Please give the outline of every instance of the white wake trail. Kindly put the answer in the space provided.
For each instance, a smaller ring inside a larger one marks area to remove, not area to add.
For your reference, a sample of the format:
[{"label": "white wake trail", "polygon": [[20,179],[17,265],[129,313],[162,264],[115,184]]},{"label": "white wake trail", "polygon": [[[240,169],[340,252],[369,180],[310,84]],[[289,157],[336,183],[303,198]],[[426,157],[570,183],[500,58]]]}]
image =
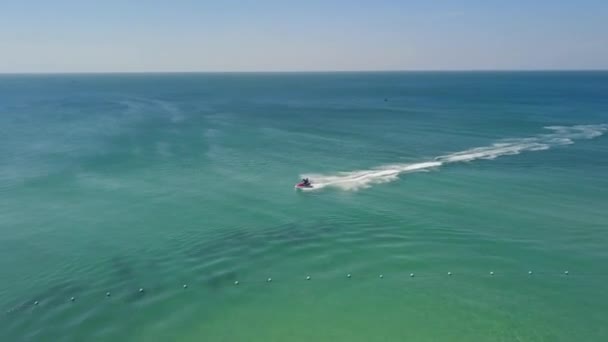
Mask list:
[{"label": "white wake trail", "polygon": [[541,151],[556,146],[571,144],[577,139],[591,139],[603,135],[608,129],[608,124],[601,124],[597,125],[551,126],[544,127],[552,132],[528,138],[509,139],[487,146],[474,148],[467,150],[437,157],[432,160],[418,163],[387,165],[368,170],[361,170],[337,173],[333,175],[313,174],[302,174],[302,178],[310,178],[314,187],[305,190],[312,191],[330,187],[345,190],[356,190],[378,184],[396,180],[400,174],[427,171],[431,169],[440,167],[445,164],[463,162],[468,162],[481,159],[494,159],[501,156],[518,154],[527,151]]}]

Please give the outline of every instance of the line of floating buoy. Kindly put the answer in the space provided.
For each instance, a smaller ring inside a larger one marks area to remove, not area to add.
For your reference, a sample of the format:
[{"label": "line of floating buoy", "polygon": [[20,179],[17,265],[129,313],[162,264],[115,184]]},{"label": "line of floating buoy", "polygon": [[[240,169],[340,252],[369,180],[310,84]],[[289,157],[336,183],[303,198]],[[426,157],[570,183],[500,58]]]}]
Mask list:
[{"label": "line of floating buoy", "polygon": [[[38,299],[31,302],[34,306],[37,306],[42,302]],[[561,274],[564,276],[569,276],[570,274],[569,270],[564,270]],[[143,294],[147,291],[142,287],[138,288],[138,292]],[[264,281],[267,283],[273,283],[273,278],[269,277]],[[353,279],[353,274],[347,272],[346,277],[348,279]],[[75,302],[77,297],[72,296],[68,298],[70,302]],[[525,273],[529,276],[536,274],[531,270],[529,270]],[[312,280],[312,277],[309,273],[304,279],[308,281]],[[450,277],[455,274],[451,271],[447,271],[446,275]],[[108,290],[105,294],[106,297],[111,297],[112,293]],[[493,271],[489,271],[489,276],[494,276],[497,274]],[[240,280],[236,280],[232,283],[235,285],[240,285]],[[409,273],[409,278],[414,278],[416,273]],[[185,289],[188,289],[188,284],[185,283],[181,286]],[[379,274],[378,277],[380,279],[384,279],[384,274]],[[13,312],[15,310],[7,310],[7,313]],[[514,273],[510,273],[511,275]]]}]

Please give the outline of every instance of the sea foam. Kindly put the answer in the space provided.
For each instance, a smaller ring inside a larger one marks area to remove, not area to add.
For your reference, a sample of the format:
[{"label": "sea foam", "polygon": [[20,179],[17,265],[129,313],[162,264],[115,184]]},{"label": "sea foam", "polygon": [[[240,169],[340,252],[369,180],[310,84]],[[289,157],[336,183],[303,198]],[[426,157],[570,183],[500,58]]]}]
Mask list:
[{"label": "sea foam", "polygon": [[554,126],[543,127],[552,133],[540,134],[534,137],[511,139],[501,141],[488,146],[478,147],[437,157],[431,160],[415,163],[385,165],[367,170],[360,170],[344,172],[339,172],[335,174],[304,174],[300,176],[312,179],[314,187],[305,190],[312,191],[330,187],[345,190],[356,190],[369,187],[373,185],[397,180],[399,175],[407,173],[426,171],[440,167],[445,164],[467,162],[483,159],[489,160],[508,155],[514,155],[528,151],[540,151],[549,149],[556,146],[572,144],[575,140],[596,138],[604,134],[608,129],[608,124],[600,124],[596,125]]}]

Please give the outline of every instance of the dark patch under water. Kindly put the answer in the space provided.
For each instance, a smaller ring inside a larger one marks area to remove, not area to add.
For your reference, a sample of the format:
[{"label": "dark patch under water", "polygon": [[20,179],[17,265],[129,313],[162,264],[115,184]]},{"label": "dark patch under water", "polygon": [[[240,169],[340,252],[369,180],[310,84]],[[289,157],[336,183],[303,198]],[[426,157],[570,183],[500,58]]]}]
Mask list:
[{"label": "dark patch under water", "polygon": [[248,230],[243,228],[220,235],[216,238],[198,242],[191,246],[185,249],[184,254],[189,257],[208,260],[208,258],[220,255],[225,255],[225,253],[238,251],[238,257],[248,257],[254,249],[258,249],[267,245],[274,245],[279,244],[287,246],[296,246],[316,241],[329,234],[336,231],[337,227],[321,222],[314,224],[309,224],[287,223],[265,229],[257,230]]},{"label": "dark patch under water", "polygon": [[[224,286],[232,284],[239,278],[238,269],[245,259],[252,257],[255,249],[261,249],[269,245],[280,245],[289,248],[312,243],[334,233],[338,228],[328,223],[320,222],[313,224],[300,224],[292,222],[258,230],[237,229],[210,239],[201,238],[198,242],[190,243],[190,238],[186,241],[174,240],[172,245],[188,246],[182,253],[194,262],[209,262],[217,258],[223,258],[228,253],[233,253],[228,265],[222,265],[222,270],[212,270],[208,273],[200,275],[202,281],[209,289],[216,291]],[[126,303],[133,303],[139,301],[147,291],[152,291],[154,287],[150,287],[142,293],[138,292],[137,281],[144,272],[158,272],[158,264],[165,262],[179,262],[175,260],[167,260],[163,257],[143,263],[135,258],[122,256],[114,256],[108,261],[116,283],[133,289],[123,296]],[[73,296],[78,297],[85,288],[80,283],[66,282],[54,286],[35,294],[28,299],[11,306],[6,313],[16,313],[32,307],[37,300],[41,304],[52,306],[66,302]],[[165,251],[156,251],[155,255],[166,255]],[[146,265],[145,270],[141,269],[142,264]],[[99,289],[103,291],[108,289]]]}]

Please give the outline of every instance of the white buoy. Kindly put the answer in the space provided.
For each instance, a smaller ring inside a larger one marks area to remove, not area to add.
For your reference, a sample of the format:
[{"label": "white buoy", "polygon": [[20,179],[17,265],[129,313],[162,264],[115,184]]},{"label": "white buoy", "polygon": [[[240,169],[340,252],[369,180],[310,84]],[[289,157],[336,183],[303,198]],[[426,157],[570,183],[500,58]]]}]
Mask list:
[{"label": "white buoy", "polygon": [[351,273],[347,274],[347,278],[351,278],[351,274],[349,274]]},{"label": "white buoy", "polygon": [[380,273],[379,278],[381,278],[382,280],[383,277],[382,273],[381,275]]},{"label": "white buoy", "polygon": [[529,272],[528,270],[528,274],[531,275],[534,273],[530,270]]},{"label": "white buoy", "polygon": [[235,285],[239,285],[239,281],[235,281],[234,284]]},{"label": "white buoy", "polygon": [[75,301],[75,297],[71,297],[70,300],[70,301],[74,302],[72,301]]},{"label": "white buoy", "polygon": [[107,297],[110,297],[111,295],[110,291],[109,293],[108,291],[106,294]]},{"label": "white buoy", "polygon": [[493,276],[494,274],[494,272],[492,271],[490,271],[490,275]]},{"label": "white buoy", "polygon": [[268,277],[270,278],[267,278],[267,282],[269,283],[272,282],[272,278]]},{"label": "white buoy", "polygon": [[183,287],[185,289],[189,286],[186,284],[184,284]]},{"label": "white buoy", "polygon": [[40,303],[38,301],[34,301],[34,305],[38,305]]},{"label": "white buoy", "polygon": [[410,277],[414,277],[416,275],[414,273],[410,273]]},{"label": "white buoy", "polygon": [[452,275],[452,272],[448,272],[447,275],[450,276]]},{"label": "white buoy", "polygon": [[306,278],[306,280],[311,280],[311,276],[309,274]]},{"label": "white buoy", "polygon": [[144,289],[143,288],[139,288],[139,292],[142,293],[144,292]]},{"label": "white buoy", "polygon": [[569,271],[566,270],[565,272],[564,270],[564,274],[567,275],[569,274]]}]

